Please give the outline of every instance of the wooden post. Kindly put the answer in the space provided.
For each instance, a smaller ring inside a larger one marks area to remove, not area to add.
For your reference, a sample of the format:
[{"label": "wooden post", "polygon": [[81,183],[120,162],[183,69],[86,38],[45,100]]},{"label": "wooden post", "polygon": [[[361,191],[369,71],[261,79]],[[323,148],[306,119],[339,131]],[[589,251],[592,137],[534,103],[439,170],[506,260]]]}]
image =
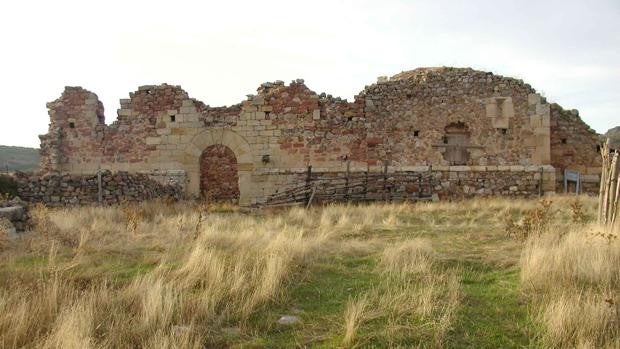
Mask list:
[{"label": "wooden post", "polygon": [[310,192],[309,190],[311,185],[312,167],[313,166],[309,166],[307,167],[306,178],[306,188],[307,192],[306,197],[306,202],[309,202],[310,198]]},{"label": "wooden post", "polygon": [[565,194],[568,193],[568,184],[567,171],[568,170],[564,169],[563,177],[564,191]]},{"label": "wooden post", "polygon": [[311,194],[308,200],[306,205],[306,209],[308,209],[311,205],[313,199],[315,195],[316,189],[316,187],[313,187]]},{"label": "wooden post", "polygon": [[102,181],[101,170],[99,167],[97,172],[98,190],[98,200],[99,204],[101,204],[103,200],[102,193]]},{"label": "wooden post", "polygon": [[429,165],[429,195],[432,199],[433,196],[434,186],[434,178],[432,170],[432,165]]},{"label": "wooden post", "polygon": [[387,161],[384,161],[383,178],[383,189],[384,201],[387,201],[387,176],[388,166]]},{"label": "wooden post", "polygon": [[420,172],[421,173],[417,173],[418,177],[418,186],[417,197],[418,199],[421,198],[422,186],[422,173]]},{"label": "wooden post", "polygon": [[367,200],[368,186],[368,168],[365,172],[364,185],[364,202],[368,201]]},{"label": "wooden post", "polygon": [[349,197],[349,185],[350,167],[350,161],[351,160],[347,161],[346,171],[345,186],[345,193],[344,197],[345,201],[348,201]]},{"label": "wooden post", "polygon": [[544,174],[544,170],[542,166],[540,168],[539,188],[539,197],[542,197],[544,192],[543,188],[544,182],[544,178],[543,180]]},{"label": "wooden post", "polygon": [[601,171],[600,182],[599,197],[598,220],[599,224],[605,224],[604,220],[606,203],[605,199],[605,191],[607,180],[607,173],[609,154],[609,138],[603,145],[601,149],[602,164]]},{"label": "wooden post", "polygon": [[617,222],[620,208],[619,202],[620,194],[619,168],[618,158],[620,154],[616,151],[614,151],[612,156],[609,149],[609,138],[602,148],[602,161],[601,182],[599,196],[599,206],[598,219],[599,223],[613,229]]},{"label": "wooden post", "polygon": [[618,201],[616,197],[616,188],[618,176],[618,153],[615,151],[610,165],[610,174],[608,183],[607,194],[608,205],[606,222],[613,226],[613,217],[616,210],[616,206]]},{"label": "wooden post", "polygon": [[620,194],[620,178],[618,178],[618,174],[616,180],[616,184],[615,205],[615,209],[612,213],[612,227],[617,224],[617,228],[620,228],[620,220],[617,219],[620,215],[620,200],[619,202]]}]

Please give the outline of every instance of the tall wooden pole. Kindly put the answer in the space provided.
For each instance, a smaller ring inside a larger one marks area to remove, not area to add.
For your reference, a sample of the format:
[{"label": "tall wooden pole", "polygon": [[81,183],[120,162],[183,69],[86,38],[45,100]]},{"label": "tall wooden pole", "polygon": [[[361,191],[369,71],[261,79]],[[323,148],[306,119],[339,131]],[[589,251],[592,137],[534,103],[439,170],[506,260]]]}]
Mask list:
[{"label": "tall wooden pole", "polygon": [[618,151],[610,152],[609,138],[602,147],[602,158],[601,179],[599,195],[599,200],[598,223],[613,229],[617,224],[618,217],[620,216],[620,207],[619,203],[620,195],[620,182],[619,177],[620,173],[619,164],[619,155]]},{"label": "tall wooden pole", "polygon": [[600,185],[599,196],[598,219],[599,224],[605,224],[605,220],[606,200],[605,193],[607,182],[607,178],[609,151],[609,139],[603,144],[601,151],[602,162],[601,167]]}]

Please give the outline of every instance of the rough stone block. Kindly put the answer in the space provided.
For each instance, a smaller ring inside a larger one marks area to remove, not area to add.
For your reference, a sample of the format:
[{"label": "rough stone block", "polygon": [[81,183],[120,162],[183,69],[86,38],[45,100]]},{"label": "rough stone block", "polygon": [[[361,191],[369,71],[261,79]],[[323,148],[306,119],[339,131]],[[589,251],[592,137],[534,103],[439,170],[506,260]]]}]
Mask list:
[{"label": "rough stone block", "polygon": [[146,144],[149,145],[156,145],[161,144],[162,140],[161,137],[147,137],[146,140]]}]

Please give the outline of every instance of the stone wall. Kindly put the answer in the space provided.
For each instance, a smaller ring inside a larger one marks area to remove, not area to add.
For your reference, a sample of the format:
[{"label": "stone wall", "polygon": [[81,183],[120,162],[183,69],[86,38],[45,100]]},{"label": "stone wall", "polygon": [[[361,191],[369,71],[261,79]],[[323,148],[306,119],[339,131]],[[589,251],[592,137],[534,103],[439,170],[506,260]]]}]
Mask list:
[{"label": "stone wall", "polygon": [[93,174],[100,169],[148,173],[178,171],[185,175],[185,194],[199,198],[206,191],[219,189],[206,186],[210,172],[202,170],[201,155],[209,147],[217,145],[235,157],[236,163],[240,204],[258,203],[283,185],[296,185],[295,178],[284,184],[283,179],[269,174],[293,172],[311,166],[337,172],[350,168],[433,166],[544,166],[557,164],[574,168],[596,166],[589,155],[566,156],[565,146],[556,146],[557,138],[567,138],[569,144],[577,144],[591,135],[582,122],[557,113],[531,86],[519,80],[465,68],[419,68],[381,79],[365,88],[350,101],[311,91],[300,78],[287,85],[283,81],[268,82],[261,85],[255,94],[238,104],[228,107],[213,107],[192,98],[178,86],[162,85],[141,87],[121,102],[117,121],[108,126],[104,124],[103,108],[94,93],[77,87],[67,87],[59,99],[48,104],[51,122],[48,134],[42,136],[42,167],[45,173]]},{"label": "stone wall", "polygon": [[[15,177],[18,184],[18,194],[21,199],[30,203],[41,203],[51,206],[64,206],[83,205],[99,203],[99,181],[97,175],[77,175],[73,174],[57,175],[52,174],[41,176],[35,174],[17,173]],[[181,186],[162,184],[145,174],[132,174],[124,172],[101,171],[101,204],[105,205],[148,200],[157,198],[170,197],[179,198],[182,194]]]},{"label": "stone wall", "polygon": [[559,170],[569,169],[590,174],[595,174],[600,173],[601,160],[599,135],[586,124],[581,119],[577,110],[566,111],[560,106],[556,104],[551,104],[551,138],[550,142],[551,150],[551,165],[555,167]]},{"label": "stone wall", "polygon": [[[598,134],[582,121],[577,110],[565,110],[560,106],[556,104],[551,104],[551,122],[550,126],[551,130],[550,144],[551,152],[551,165],[555,167],[557,172],[557,193],[564,193],[564,170],[567,169],[580,172],[582,180],[582,192],[592,194],[598,194],[599,190],[599,181],[601,170],[601,165],[600,142]],[[574,182],[568,189],[569,192],[575,192]]]},{"label": "stone wall", "polygon": [[5,229],[11,232],[19,232],[27,230],[31,224],[31,218],[27,204],[18,198],[11,198],[13,199],[4,200],[0,199],[0,229]]}]

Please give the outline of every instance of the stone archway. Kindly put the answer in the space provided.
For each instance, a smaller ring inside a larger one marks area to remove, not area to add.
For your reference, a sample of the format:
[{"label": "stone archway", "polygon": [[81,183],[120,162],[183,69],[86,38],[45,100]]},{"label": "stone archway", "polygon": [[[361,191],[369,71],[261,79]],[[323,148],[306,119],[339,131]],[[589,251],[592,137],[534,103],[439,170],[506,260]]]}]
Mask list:
[{"label": "stone archway", "polygon": [[183,156],[181,160],[186,168],[188,177],[187,194],[196,197],[201,197],[201,172],[200,159],[204,151],[209,147],[213,145],[219,145],[227,147],[234,154],[237,164],[238,186],[239,192],[238,201],[240,205],[246,205],[251,204],[254,196],[251,182],[254,169],[253,156],[249,143],[241,136],[237,133],[227,128],[210,128],[199,133],[192,138],[186,147]]},{"label": "stone archway", "polygon": [[238,203],[239,199],[239,181],[237,161],[235,154],[229,147],[219,144],[214,144],[206,148],[202,153],[200,157],[200,189],[201,197],[208,201],[225,202]]}]

